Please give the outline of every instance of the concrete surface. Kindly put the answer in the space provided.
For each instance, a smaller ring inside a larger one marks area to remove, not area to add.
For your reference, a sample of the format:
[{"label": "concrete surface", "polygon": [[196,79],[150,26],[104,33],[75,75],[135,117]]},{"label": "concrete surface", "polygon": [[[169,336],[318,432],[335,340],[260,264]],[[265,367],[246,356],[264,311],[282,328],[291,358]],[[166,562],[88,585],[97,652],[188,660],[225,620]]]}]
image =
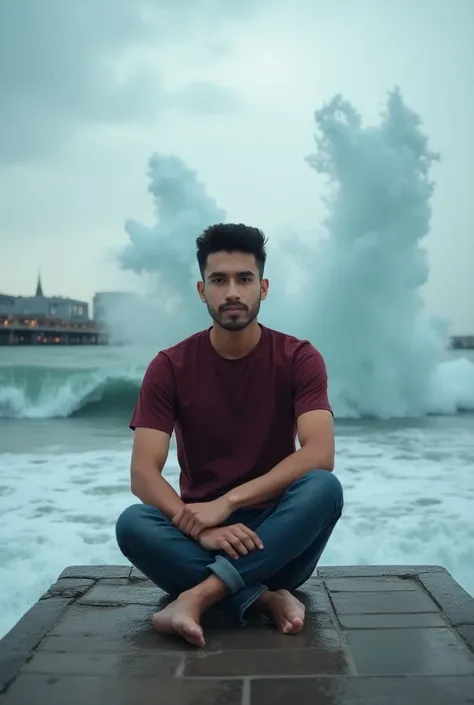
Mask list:
[{"label": "concrete surface", "polygon": [[297,595],[307,604],[307,624],[299,635],[283,636],[264,620],[243,628],[229,625],[218,609],[211,610],[204,621],[207,644],[201,651],[174,637],[162,637],[151,628],[150,615],[166,602],[166,596],[135,569],[124,566],[75,566],[66,569],[48,591],[0,642],[0,705],[309,705],[457,705],[474,703],[474,601],[443,568],[435,566],[362,566],[322,567]]}]

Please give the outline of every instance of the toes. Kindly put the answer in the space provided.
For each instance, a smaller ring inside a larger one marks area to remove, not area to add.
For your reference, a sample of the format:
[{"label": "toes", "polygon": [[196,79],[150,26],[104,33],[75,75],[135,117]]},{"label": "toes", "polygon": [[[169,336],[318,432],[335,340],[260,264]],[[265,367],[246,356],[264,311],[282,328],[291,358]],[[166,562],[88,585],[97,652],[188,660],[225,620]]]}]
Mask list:
[{"label": "toes", "polygon": [[282,632],[283,633],[288,633],[292,630],[293,626],[291,622],[285,619],[281,621],[280,628]]},{"label": "toes", "polygon": [[204,638],[202,629],[197,626],[189,625],[182,625],[177,631],[188,642],[193,645],[200,646],[204,646]]},{"label": "toes", "polygon": [[287,634],[293,634],[299,632],[302,628],[305,622],[299,617],[291,617],[285,621],[282,631]]},{"label": "toes", "polygon": [[291,620],[294,631],[296,632],[301,630],[304,624],[304,620],[298,617],[296,617]]}]

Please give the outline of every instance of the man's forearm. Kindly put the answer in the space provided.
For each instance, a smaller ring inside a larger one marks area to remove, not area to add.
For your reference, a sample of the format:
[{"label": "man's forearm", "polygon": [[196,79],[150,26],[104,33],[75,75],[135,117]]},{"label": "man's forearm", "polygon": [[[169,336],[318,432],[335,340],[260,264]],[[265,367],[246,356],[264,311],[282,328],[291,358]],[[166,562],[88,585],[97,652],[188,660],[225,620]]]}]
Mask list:
[{"label": "man's forearm", "polygon": [[151,505],[158,509],[171,520],[184,506],[184,503],[176,492],[172,487],[162,476],[159,472],[155,472],[141,473],[137,472],[134,476],[132,482],[132,493],[140,499],[143,503]]},{"label": "man's forearm", "polygon": [[319,457],[314,448],[309,445],[301,448],[286,458],[265,474],[239,486],[224,495],[234,509],[251,506],[277,498],[295,481],[311,470],[318,469],[332,471],[333,467],[332,459]]}]

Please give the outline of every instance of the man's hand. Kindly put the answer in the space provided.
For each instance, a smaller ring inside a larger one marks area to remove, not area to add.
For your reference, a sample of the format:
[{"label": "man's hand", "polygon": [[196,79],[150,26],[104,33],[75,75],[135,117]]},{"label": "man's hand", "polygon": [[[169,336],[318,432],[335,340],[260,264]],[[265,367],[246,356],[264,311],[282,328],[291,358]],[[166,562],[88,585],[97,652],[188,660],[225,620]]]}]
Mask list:
[{"label": "man's hand", "polygon": [[195,539],[205,529],[219,526],[229,517],[233,510],[231,505],[226,498],[223,497],[216,500],[208,502],[187,504],[173,517],[172,522],[175,527],[185,534]]},{"label": "man's hand", "polygon": [[197,541],[202,548],[211,551],[217,551],[221,550],[225,552],[232,558],[236,559],[241,555],[246,555],[257,548],[263,550],[263,545],[256,533],[243,524],[239,523],[234,525],[205,529],[198,536]]}]

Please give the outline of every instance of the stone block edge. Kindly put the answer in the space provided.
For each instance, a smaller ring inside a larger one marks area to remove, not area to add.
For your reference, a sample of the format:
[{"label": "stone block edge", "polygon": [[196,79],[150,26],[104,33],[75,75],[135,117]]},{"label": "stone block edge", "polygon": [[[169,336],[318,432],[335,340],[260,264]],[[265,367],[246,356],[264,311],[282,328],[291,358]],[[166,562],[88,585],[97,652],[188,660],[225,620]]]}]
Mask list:
[{"label": "stone block edge", "polygon": [[[16,663],[7,680],[0,681],[0,694],[5,692],[23,666],[31,657],[40,642],[54,626],[68,607],[95,586],[102,579],[128,579],[132,585],[141,583],[141,578],[133,566],[109,564],[68,565],[50,587],[0,640],[0,664],[7,661]],[[455,627],[474,624],[474,598],[470,596],[443,566],[434,564],[418,565],[402,564],[356,565],[320,566],[308,581],[309,584],[324,583],[325,579],[340,578],[353,578],[397,576],[403,579],[413,579],[418,580]],[[37,621],[37,626],[31,630],[31,622]],[[51,605],[49,609],[40,606],[47,603]],[[474,650],[471,640],[467,644]],[[75,580],[78,586],[73,586]]]},{"label": "stone block edge", "polygon": [[445,573],[420,574],[419,579],[420,583],[438,606],[440,610],[447,618],[455,628],[474,625],[474,599],[448,571],[443,572]]},{"label": "stone block edge", "polygon": [[4,636],[0,641],[0,694],[4,693],[15,679],[22,668],[31,658],[36,648],[47,634],[56,624],[70,605],[74,602],[74,598],[52,597],[50,599],[40,600],[33,604]]}]

